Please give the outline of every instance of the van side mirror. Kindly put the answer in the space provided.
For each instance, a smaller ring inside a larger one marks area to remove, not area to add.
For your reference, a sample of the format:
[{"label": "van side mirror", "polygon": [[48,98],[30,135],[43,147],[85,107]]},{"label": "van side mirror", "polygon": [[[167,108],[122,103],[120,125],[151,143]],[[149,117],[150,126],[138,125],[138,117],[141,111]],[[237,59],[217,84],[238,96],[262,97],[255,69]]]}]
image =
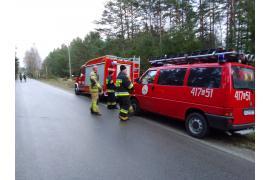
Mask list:
[{"label": "van side mirror", "polygon": [[135,82],[140,83],[140,78],[136,78],[135,81]]}]

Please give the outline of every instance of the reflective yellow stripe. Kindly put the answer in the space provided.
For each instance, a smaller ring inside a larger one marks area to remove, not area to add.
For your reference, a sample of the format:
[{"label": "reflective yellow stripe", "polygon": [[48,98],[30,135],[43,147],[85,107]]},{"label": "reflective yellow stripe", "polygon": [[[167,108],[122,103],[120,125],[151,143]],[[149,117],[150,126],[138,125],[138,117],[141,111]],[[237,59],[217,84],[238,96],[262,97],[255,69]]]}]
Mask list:
[{"label": "reflective yellow stripe", "polygon": [[90,92],[93,93],[97,93],[98,91],[98,89],[91,89]]},{"label": "reflective yellow stripe", "polygon": [[120,109],[120,112],[126,114],[128,114],[128,111],[124,109]]},{"label": "reflective yellow stripe", "polygon": [[132,106],[129,107],[129,112],[132,113],[134,112],[134,110]]},{"label": "reflective yellow stripe", "polygon": [[109,79],[106,79],[106,83],[107,85],[109,81],[107,80]]},{"label": "reflective yellow stripe", "polygon": [[122,120],[127,120],[128,118],[129,117],[120,116],[118,117]]},{"label": "reflective yellow stripe", "polygon": [[122,79],[117,79],[116,82],[115,86],[116,84],[116,87],[120,87],[122,82]]},{"label": "reflective yellow stripe", "polygon": [[108,89],[107,88],[107,92],[116,92],[114,90]]},{"label": "reflective yellow stripe", "polygon": [[107,105],[116,105],[116,102],[107,102]]},{"label": "reflective yellow stripe", "polygon": [[117,91],[116,96],[128,96],[131,95],[127,92],[118,92]]},{"label": "reflective yellow stripe", "polygon": [[131,82],[129,86],[128,85],[128,89],[129,89],[133,88],[133,84]]}]

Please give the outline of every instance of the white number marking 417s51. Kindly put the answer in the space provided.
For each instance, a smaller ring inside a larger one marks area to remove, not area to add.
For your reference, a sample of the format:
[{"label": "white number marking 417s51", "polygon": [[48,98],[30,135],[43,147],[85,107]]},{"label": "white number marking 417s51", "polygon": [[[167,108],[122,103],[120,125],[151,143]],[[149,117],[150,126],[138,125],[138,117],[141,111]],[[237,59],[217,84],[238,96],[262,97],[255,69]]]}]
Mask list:
[{"label": "white number marking 417s51", "polygon": [[234,96],[237,101],[242,101],[243,100],[250,101],[251,99],[251,93],[248,91],[236,91],[235,94],[235,96]]},{"label": "white number marking 417s51", "polygon": [[192,96],[202,96],[208,98],[212,98],[213,94],[213,89],[205,88],[192,88],[191,91]]}]

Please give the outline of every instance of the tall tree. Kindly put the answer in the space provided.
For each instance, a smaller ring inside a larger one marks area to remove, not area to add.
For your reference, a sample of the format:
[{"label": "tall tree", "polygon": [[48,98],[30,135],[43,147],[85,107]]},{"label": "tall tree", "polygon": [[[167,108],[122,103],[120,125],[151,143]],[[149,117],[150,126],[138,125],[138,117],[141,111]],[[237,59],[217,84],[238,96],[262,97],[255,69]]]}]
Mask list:
[{"label": "tall tree", "polygon": [[27,73],[32,77],[37,78],[39,77],[39,72],[41,68],[41,59],[37,49],[35,47],[31,47],[33,48],[30,48],[30,50],[26,51],[24,59],[24,61],[26,68]]}]

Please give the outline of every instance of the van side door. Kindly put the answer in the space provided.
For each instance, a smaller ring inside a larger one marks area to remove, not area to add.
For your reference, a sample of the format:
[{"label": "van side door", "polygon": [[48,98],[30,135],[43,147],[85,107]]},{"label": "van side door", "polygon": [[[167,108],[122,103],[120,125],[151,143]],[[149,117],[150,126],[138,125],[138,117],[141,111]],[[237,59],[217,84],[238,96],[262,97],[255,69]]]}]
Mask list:
[{"label": "van side door", "polygon": [[145,110],[151,111],[152,107],[152,93],[154,85],[152,84],[154,83],[157,72],[157,70],[148,70],[139,80],[135,87],[135,93],[138,100],[141,108]]},{"label": "van side door", "polygon": [[159,73],[158,79],[153,90],[152,94],[156,112],[164,115],[177,118],[181,117],[180,115],[183,108],[183,99],[185,96],[185,92],[184,81],[187,69],[188,68],[170,68],[166,69],[161,69]]}]

